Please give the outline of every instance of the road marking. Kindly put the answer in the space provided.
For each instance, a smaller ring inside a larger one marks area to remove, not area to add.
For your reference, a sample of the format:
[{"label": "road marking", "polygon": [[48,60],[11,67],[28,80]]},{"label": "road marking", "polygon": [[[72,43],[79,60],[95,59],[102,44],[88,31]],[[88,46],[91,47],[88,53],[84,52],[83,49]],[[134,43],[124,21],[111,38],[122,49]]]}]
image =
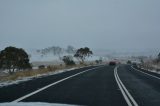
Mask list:
[{"label": "road marking", "polygon": [[123,96],[126,101],[128,105],[129,106],[138,106],[138,104],[137,103],[128,91],[120,79],[118,75],[117,70],[118,67],[115,67],[114,72],[114,76],[119,87]]},{"label": "road marking", "polygon": [[143,72],[137,69],[132,66],[130,67],[137,71],[147,75],[160,80],[160,78],[156,76],[149,74],[145,72]]},{"label": "road marking", "polygon": [[71,78],[72,78],[78,75],[82,74],[91,70],[96,69],[104,66],[101,66],[94,68],[83,71],[76,74],[70,76],[62,79],[53,83],[50,84],[35,91],[28,94],[17,99],[11,102],[13,103],[14,101],[14,103],[17,102],[21,101],[31,96],[44,90],[59,83]]}]

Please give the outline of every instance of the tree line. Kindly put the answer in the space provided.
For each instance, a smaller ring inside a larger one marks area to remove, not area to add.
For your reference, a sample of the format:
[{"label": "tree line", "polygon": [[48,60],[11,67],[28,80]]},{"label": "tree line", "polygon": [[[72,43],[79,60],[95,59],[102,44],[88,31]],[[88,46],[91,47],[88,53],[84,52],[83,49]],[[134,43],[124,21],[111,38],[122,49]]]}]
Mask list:
[{"label": "tree line", "polygon": [[[4,48],[6,49],[0,51],[0,69],[5,69],[9,70],[9,73],[14,73],[16,71],[28,69],[31,69],[32,67],[31,62],[30,64],[29,56],[25,50],[21,48],[18,48],[10,46],[8,47]],[[75,65],[75,63],[73,59],[74,56],[82,65],[84,63],[85,59],[93,54],[93,52],[89,49],[91,48],[86,47],[75,50],[72,46],[68,46],[68,49],[65,50],[69,53],[73,53],[75,55],[73,56],[63,56],[62,58],[63,62],[67,65]],[[58,51],[58,47],[55,47],[51,49],[55,50],[54,49],[56,48],[56,53],[58,54],[60,50],[60,48]],[[47,49],[44,50],[47,51]]]},{"label": "tree line", "polygon": [[57,56],[61,57],[59,56],[65,53],[72,54],[73,54],[77,51],[76,50],[73,46],[70,45],[66,48],[62,48],[58,46],[47,47],[47,48],[37,50],[37,53],[41,54],[41,56],[44,56],[48,54],[52,54],[56,56]]}]

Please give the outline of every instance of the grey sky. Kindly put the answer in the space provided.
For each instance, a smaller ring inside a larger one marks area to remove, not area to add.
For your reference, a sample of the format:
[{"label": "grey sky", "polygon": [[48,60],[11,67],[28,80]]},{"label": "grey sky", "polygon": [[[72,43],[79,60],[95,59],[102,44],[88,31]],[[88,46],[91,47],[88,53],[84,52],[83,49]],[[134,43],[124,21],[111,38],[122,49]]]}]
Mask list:
[{"label": "grey sky", "polygon": [[0,47],[3,48],[7,46],[14,46],[26,48],[42,48],[50,46],[55,45],[64,47],[68,45],[72,45],[76,47],[80,47],[87,46],[92,48],[107,49],[149,49],[147,48],[160,49],[160,40],[160,0],[0,0]]}]

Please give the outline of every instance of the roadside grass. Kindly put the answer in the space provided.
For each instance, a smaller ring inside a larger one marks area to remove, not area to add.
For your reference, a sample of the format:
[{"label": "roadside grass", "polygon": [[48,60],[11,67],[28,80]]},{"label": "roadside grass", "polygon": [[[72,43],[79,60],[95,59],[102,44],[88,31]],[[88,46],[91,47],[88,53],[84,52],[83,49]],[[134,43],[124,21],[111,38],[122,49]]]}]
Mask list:
[{"label": "roadside grass", "polygon": [[160,63],[154,63],[156,62],[149,60],[151,61],[147,61],[142,64],[139,64],[138,67],[141,68],[142,68],[149,71],[154,71],[160,73]]},{"label": "roadside grass", "polygon": [[91,63],[88,63],[84,64],[77,64],[72,66],[58,65],[52,65],[45,67],[47,68],[33,69],[21,71],[16,72],[12,74],[6,76],[0,77],[0,82],[8,81],[12,81],[26,77],[31,77],[40,75],[49,73],[50,72],[57,72],[61,70],[69,69],[74,68],[80,68],[86,66],[93,65],[95,65]]}]

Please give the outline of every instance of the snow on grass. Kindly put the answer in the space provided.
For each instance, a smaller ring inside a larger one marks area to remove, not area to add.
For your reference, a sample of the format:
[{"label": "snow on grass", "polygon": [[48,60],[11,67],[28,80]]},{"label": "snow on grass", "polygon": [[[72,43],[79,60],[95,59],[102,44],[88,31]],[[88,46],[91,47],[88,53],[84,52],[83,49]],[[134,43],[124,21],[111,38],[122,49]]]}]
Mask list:
[{"label": "snow on grass", "polygon": [[50,103],[38,102],[19,102],[17,103],[0,103],[0,106],[79,106],[77,105],[63,104],[54,103]]},{"label": "snow on grass", "polygon": [[68,71],[70,71],[78,68],[69,68],[71,69],[67,69],[59,70],[55,71],[42,74],[38,74],[35,76],[25,77],[21,77],[16,80],[12,80],[1,82],[0,83],[0,88],[6,86],[13,85],[14,84],[18,84],[22,82],[28,81],[36,78],[39,78],[51,75],[53,75],[61,73]]},{"label": "snow on grass", "polygon": [[149,71],[155,73],[160,74],[160,71],[158,71],[155,69],[149,69],[141,67],[137,67],[143,70]]}]

